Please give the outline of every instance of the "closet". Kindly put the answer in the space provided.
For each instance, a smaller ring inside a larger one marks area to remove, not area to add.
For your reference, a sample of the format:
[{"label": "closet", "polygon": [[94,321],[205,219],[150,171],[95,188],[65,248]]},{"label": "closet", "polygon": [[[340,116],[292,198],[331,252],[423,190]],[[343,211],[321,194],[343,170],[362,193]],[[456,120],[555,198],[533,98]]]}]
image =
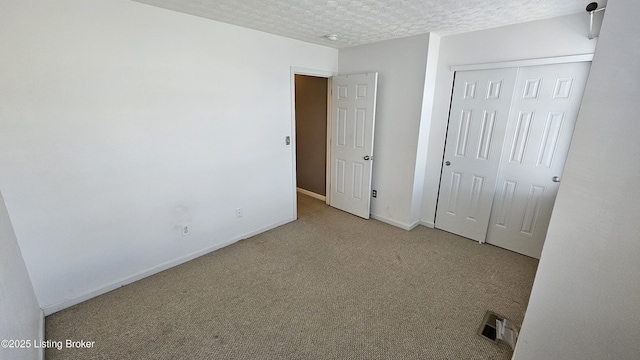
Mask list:
[{"label": "closet", "polygon": [[480,242],[486,242],[536,258],[540,256],[579,109],[591,62],[583,62],[456,72],[449,118],[435,223],[436,227]]}]

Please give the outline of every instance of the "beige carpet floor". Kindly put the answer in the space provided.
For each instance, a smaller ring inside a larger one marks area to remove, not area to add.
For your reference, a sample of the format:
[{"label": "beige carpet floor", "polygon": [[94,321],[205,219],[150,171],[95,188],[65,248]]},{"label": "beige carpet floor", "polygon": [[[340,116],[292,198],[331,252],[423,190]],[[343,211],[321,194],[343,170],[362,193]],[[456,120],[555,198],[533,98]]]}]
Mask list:
[{"label": "beige carpet floor", "polygon": [[95,341],[93,349],[47,349],[46,359],[415,359],[510,359],[512,352],[505,344],[494,344],[476,334],[486,310],[491,310],[521,324],[525,312],[537,265],[536,260],[489,245],[477,243],[445,232],[420,226],[410,232],[373,220],[364,220],[329,207],[317,200],[301,195],[299,199],[299,220],[242,241],[181,265],[46,317],[46,339],[56,341],[69,339]]}]

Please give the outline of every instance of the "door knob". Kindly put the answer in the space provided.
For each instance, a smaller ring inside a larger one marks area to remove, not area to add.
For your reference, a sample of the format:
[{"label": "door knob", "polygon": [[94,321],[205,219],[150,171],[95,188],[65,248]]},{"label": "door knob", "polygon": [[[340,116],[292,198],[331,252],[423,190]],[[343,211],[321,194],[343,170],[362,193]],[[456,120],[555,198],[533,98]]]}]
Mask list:
[{"label": "door knob", "polygon": [[368,155],[366,155],[362,158],[367,161],[371,159],[372,158]]},{"label": "door knob", "polygon": [[560,177],[558,176],[554,176],[553,178],[552,176],[552,181],[558,183],[560,182]]},{"label": "door knob", "polygon": [[445,165],[448,166],[452,165],[451,164],[450,161],[445,161]]}]

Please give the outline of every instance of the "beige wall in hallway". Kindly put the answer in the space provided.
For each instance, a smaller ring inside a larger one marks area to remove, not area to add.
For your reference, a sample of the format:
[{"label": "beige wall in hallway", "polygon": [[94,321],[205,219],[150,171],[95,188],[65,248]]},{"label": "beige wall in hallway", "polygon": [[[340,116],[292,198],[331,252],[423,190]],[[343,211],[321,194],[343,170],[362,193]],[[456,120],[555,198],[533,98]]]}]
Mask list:
[{"label": "beige wall in hallway", "polygon": [[326,195],[326,150],[327,128],[327,79],[325,78],[302,75],[295,75],[296,106],[295,104],[296,121],[297,187],[321,195]]}]

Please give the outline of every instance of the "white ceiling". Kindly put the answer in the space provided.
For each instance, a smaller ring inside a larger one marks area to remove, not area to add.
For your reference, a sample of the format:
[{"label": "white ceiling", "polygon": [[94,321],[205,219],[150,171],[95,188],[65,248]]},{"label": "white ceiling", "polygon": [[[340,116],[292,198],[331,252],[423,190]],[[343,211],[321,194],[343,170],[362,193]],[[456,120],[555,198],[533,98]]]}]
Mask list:
[{"label": "white ceiling", "polygon": [[[142,3],[296,39],[337,48],[341,48],[390,39],[431,32],[447,35],[572,14],[581,13],[588,17],[585,10],[588,0],[385,0],[132,0]],[[338,41],[330,41],[323,36],[336,33]]]}]

